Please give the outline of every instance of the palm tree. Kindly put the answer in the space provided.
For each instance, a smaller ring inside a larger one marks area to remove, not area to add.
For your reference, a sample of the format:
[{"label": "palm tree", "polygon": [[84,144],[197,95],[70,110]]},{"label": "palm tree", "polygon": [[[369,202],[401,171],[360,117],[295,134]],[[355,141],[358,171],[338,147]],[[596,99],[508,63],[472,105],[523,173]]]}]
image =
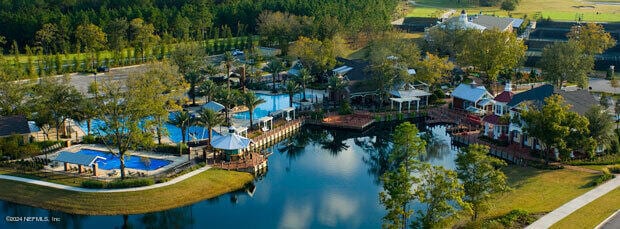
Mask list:
[{"label": "palm tree", "polygon": [[253,129],[253,115],[254,111],[258,105],[259,105],[266,102],[265,100],[261,98],[256,96],[254,92],[248,91],[250,92],[243,93],[243,105],[245,105],[249,110],[250,125],[250,129]]},{"label": "palm tree", "polygon": [[210,80],[206,80],[200,85],[198,91],[198,95],[206,97],[206,101],[209,102],[207,101],[213,100],[214,97],[220,89],[214,82]]},{"label": "palm tree", "polygon": [[313,77],[307,69],[303,68],[303,70],[302,68],[298,77],[296,77],[296,80],[300,85],[302,89],[303,97],[302,101],[307,101],[306,96],[306,91],[307,85],[311,83],[314,79]]},{"label": "palm tree", "polygon": [[[340,96],[340,93],[345,89],[347,85],[346,82],[339,78],[340,77],[332,76],[334,77],[330,77],[328,81],[328,86],[330,90],[330,97],[338,97],[337,101],[340,101],[342,96]],[[335,100],[337,99],[333,98],[331,98]]]},{"label": "palm tree", "polygon": [[226,70],[226,74],[227,88],[230,88],[230,78],[229,80],[230,75],[230,71],[233,66],[234,61],[235,63],[235,58],[230,51],[228,51],[224,53],[223,57],[223,61],[221,61],[225,64]]},{"label": "palm tree", "polygon": [[168,121],[168,123],[177,127],[181,129],[182,139],[182,143],[186,143],[186,134],[187,130],[191,123],[191,117],[188,111],[182,111],[178,112],[174,112],[172,119]]},{"label": "palm tree", "polygon": [[299,86],[296,82],[292,81],[288,81],[286,84],[285,90],[286,92],[289,96],[289,107],[293,107],[293,97],[295,93],[299,92]]},{"label": "palm tree", "polygon": [[272,92],[277,93],[275,85],[276,77],[277,75],[279,78],[279,72],[281,72],[284,68],[284,66],[282,62],[276,59],[274,59],[266,66],[265,71],[272,73]]},{"label": "palm tree", "polygon": [[[211,145],[212,135],[212,131],[214,127],[224,124],[225,120],[224,117],[222,117],[221,113],[208,109],[203,109],[200,113],[200,117],[196,119],[197,124],[202,126],[208,129],[208,143],[209,147]],[[202,154],[205,158],[206,160],[206,155]]]},{"label": "palm tree", "polygon": [[196,89],[196,85],[198,84],[205,79],[205,76],[198,70],[192,70],[184,74],[184,77],[186,81],[190,84],[190,88],[188,92],[188,96],[192,99],[192,105],[196,105],[195,100],[196,94],[197,96]]},{"label": "palm tree", "polygon": [[225,90],[220,90],[216,93],[215,97],[218,102],[225,106],[226,122],[229,126],[230,122],[229,115],[231,109],[235,106],[240,103],[241,98],[241,94],[238,90],[230,89],[223,89]]}]

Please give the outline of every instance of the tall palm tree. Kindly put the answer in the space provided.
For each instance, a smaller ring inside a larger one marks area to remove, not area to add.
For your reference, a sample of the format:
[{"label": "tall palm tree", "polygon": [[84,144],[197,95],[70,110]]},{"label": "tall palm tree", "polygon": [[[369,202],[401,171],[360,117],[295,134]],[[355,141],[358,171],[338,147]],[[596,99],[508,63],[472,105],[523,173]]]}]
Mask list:
[{"label": "tall palm tree", "polygon": [[279,73],[284,69],[284,65],[283,64],[280,60],[276,59],[274,59],[265,67],[265,71],[272,73],[272,90],[275,94],[277,91],[275,86],[276,76],[278,76],[279,78]]},{"label": "tall palm tree", "polygon": [[[200,125],[207,128],[208,130],[208,145],[211,146],[212,135],[212,131],[214,127],[224,124],[225,120],[224,117],[222,117],[221,113],[208,109],[203,109],[200,113],[200,117],[196,120],[198,125]],[[206,154],[202,154],[205,158],[206,160]]]},{"label": "tall palm tree", "polygon": [[293,97],[295,93],[299,92],[299,86],[296,82],[292,81],[288,81],[285,86],[285,91],[289,96],[289,107],[293,107]]},{"label": "tall palm tree", "polygon": [[254,92],[248,91],[250,92],[243,93],[243,105],[245,105],[249,110],[250,125],[250,129],[253,129],[253,115],[254,111],[258,105],[259,105],[266,102],[265,100],[261,98],[256,96]]},{"label": "tall palm tree", "polygon": [[191,124],[191,117],[188,111],[182,111],[178,112],[174,112],[172,119],[169,120],[168,123],[177,127],[181,129],[182,139],[182,143],[186,143],[186,133],[188,128]]},{"label": "tall palm tree", "polygon": [[230,71],[233,66],[233,62],[234,63],[236,59],[235,58],[230,51],[224,52],[223,59],[222,63],[223,62],[226,68],[226,72],[227,88],[230,88],[230,78],[229,80],[230,75]]},{"label": "tall palm tree", "polygon": [[296,80],[300,85],[302,89],[303,97],[302,101],[307,101],[306,96],[306,89],[307,87],[314,79],[310,72],[305,68],[302,68],[298,77],[296,77]]}]

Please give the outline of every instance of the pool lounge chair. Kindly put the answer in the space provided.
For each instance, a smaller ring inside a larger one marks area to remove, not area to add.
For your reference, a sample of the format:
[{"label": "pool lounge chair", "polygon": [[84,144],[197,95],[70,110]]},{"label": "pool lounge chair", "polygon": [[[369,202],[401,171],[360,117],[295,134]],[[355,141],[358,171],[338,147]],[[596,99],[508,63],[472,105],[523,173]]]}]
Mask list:
[{"label": "pool lounge chair", "polygon": [[290,116],[286,116],[285,120],[287,121],[291,121],[292,120]]},{"label": "pool lounge chair", "polygon": [[266,126],[264,126],[264,128],[263,126],[261,130],[264,132],[270,131],[268,130],[270,129]]}]

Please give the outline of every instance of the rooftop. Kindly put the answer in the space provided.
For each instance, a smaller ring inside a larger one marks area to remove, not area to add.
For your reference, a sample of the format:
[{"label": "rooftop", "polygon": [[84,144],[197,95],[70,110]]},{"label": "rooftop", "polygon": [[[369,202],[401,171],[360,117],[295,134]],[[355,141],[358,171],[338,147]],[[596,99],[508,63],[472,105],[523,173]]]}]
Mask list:
[{"label": "rooftop", "polygon": [[25,134],[29,134],[30,130],[27,119],[22,115],[14,115],[16,116],[12,116],[0,117],[0,136],[9,136],[14,134],[18,134],[20,135]]}]

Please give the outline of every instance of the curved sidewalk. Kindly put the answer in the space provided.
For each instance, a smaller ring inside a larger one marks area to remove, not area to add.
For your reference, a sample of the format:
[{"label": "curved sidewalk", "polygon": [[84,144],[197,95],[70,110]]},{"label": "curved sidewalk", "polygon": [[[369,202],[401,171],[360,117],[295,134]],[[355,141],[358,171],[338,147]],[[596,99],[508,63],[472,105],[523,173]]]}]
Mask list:
[{"label": "curved sidewalk", "polygon": [[206,166],[175,178],[167,182],[147,186],[131,188],[117,189],[93,189],[77,187],[69,186],[50,182],[32,179],[12,176],[4,175],[0,175],[0,179],[22,182],[30,184],[38,185],[53,188],[65,190],[78,192],[93,193],[108,193],[127,192],[140,191],[158,188],[167,186],[172,185],[187,179],[211,168],[211,166]]},{"label": "curved sidewalk", "polygon": [[584,194],[570,201],[549,213],[545,215],[530,225],[525,228],[527,229],[531,229],[548,228],[557,222],[584,206],[598,198],[619,187],[620,187],[620,174],[616,174],[615,178],[605,183],[600,185]]}]

